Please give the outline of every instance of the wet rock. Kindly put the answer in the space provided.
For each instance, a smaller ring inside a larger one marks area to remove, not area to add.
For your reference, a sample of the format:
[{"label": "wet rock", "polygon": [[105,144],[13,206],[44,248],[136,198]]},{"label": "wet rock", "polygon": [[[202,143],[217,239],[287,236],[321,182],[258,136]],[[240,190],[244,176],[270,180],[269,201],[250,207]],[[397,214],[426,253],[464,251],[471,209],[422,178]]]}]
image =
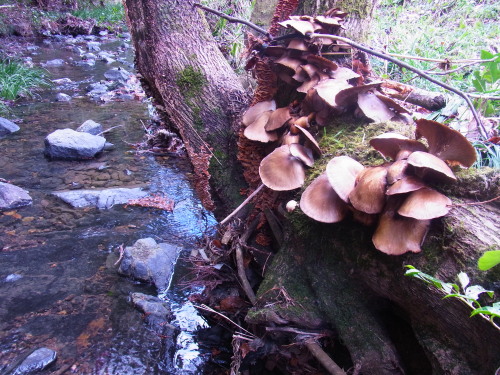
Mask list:
[{"label": "wet rock", "polygon": [[21,128],[20,127],[11,121],[4,118],[0,117],[0,139],[9,134],[17,131]]},{"label": "wet rock", "polygon": [[88,133],[93,135],[97,135],[103,131],[102,125],[92,120],[87,120],[81,125],[75,131]]},{"label": "wet rock", "polygon": [[7,282],[14,282],[19,280],[24,277],[23,276],[23,275],[15,273],[13,274],[9,274],[9,275],[5,277],[4,281]]},{"label": "wet rock", "polygon": [[56,96],[56,101],[59,102],[67,102],[71,101],[71,96],[68,95],[64,93],[58,93]]},{"label": "wet rock", "polygon": [[75,62],[74,64],[77,66],[86,66],[91,67],[95,66],[96,62],[95,60],[91,59],[86,59],[88,60],[83,60]]},{"label": "wet rock", "polygon": [[106,141],[104,137],[98,136],[69,129],[59,129],[48,135],[45,140],[45,153],[49,158],[72,159],[90,159],[103,150]]},{"label": "wet rock", "polygon": [[122,261],[118,271],[121,274],[132,277],[136,279],[154,284],[159,289],[164,289],[168,287],[180,249],[179,247],[166,243],[161,243],[157,244],[155,240],[151,238],[145,238],[137,241],[133,246],[125,248]]},{"label": "wet rock", "polygon": [[59,78],[61,79],[56,79],[52,80],[52,82],[58,85],[63,85],[73,83],[73,81],[69,78]]},{"label": "wet rock", "polygon": [[16,359],[13,364],[2,373],[2,375],[28,375],[33,374],[42,370],[46,368],[53,363],[54,363],[57,358],[57,354],[55,351],[48,348],[40,348],[33,351],[29,354]]},{"label": "wet rock", "polygon": [[72,52],[73,52],[81,56],[85,54],[85,51],[81,48],[79,46],[75,46],[72,48]]},{"label": "wet rock", "polygon": [[21,188],[14,185],[8,183],[0,182],[0,211],[8,210],[32,204],[32,199],[29,195],[27,191]]},{"label": "wet rock", "polygon": [[110,151],[115,149],[115,145],[113,143],[107,142],[106,142],[103,150],[106,151]]},{"label": "wet rock", "polygon": [[88,52],[90,53],[86,53],[81,57],[85,60],[96,60],[97,58],[97,56],[93,53]]},{"label": "wet rock", "polygon": [[147,196],[147,192],[143,191],[140,187],[135,188],[113,188],[105,189],[79,190],[57,191],[52,193],[52,194],[75,208],[90,207],[92,206],[101,209],[108,209],[117,204],[126,204],[132,199],[138,199]]},{"label": "wet rock", "polygon": [[45,63],[42,63],[43,66],[48,67],[59,67],[63,65],[64,65],[64,60],[60,59],[52,59],[54,60],[50,60]]},{"label": "wet rock", "polygon": [[110,53],[102,51],[103,52],[99,52],[97,56],[100,60],[105,62],[109,64],[115,61],[114,57],[115,56]]},{"label": "wet rock", "polygon": [[119,68],[114,68],[104,73],[105,78],[109,80],[116,81],[126,81],[130,78],[131,74],[127,71],[123,69]]},{"label": "wet rock", "polygon": [[108,92],[108,86],[105,84],[101,83],[97,82],[99,83],[94,83],[88,86],[87,89],[88,94],[87,95],[91,97],[93,99],[99,99],[100,97]]},{"label": "wet rock", "polygon": [[87,48],[89,51],[93,51],[98,52],[101,50],[100,47],[100,43],[96,41],[91,41],[87,42]]}]

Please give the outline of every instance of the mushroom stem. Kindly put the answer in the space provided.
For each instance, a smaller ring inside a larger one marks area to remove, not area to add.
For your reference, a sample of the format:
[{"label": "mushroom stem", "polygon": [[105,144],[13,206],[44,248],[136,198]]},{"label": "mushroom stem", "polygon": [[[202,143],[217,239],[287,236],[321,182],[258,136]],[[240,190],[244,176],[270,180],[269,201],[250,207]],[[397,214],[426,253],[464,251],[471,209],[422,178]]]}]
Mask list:
[{"label": "mushroom stem", "polygon": [[481,134],[485,140],[487,137],[487,132],[469,96],[465,93],[457,89],[434,78],[422,71],[413,67],[410,65],[383,53],[375,51],[368,47],[357,43],[347,38],[335,35],[314,33],[309,35],[310,38],[323,38],[341,41],[357,49],[377,57],[391,62],[399,66],[407,69],[435,84],[444,88],[458,95],[464,99],[468,105],[476,121]]},{"label": "mushroom stem", "polygon": [[260,184],[255,191],[248,196],[240,205],[223,220],[218,224],[221,225],[221,226],[225,224],[235,215],[256,195],[257,195],[264,186],[264,184]]}]

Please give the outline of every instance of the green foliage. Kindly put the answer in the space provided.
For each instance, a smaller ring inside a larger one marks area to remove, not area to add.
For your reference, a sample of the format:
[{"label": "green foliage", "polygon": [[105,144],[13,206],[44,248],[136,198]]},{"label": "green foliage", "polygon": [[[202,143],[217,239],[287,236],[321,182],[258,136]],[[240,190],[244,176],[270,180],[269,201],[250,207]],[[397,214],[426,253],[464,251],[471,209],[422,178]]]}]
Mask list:
[{"label": "green foliage", "polygon": [[14,100],[21,96],[33,96],[33,90],[39,87],[48,86],[50,85],[44,70],[37,68],[31,68],[19,62],[7,60],[0,60],[0,98],[8,100]]},{"label": "green foliage", "polygon": [[488,142],[484,142],[478,141],[472,144],[476,151],[477,159],[474,165],[475,168],[487,167],[496,168],[496,169],[500,168],[500,145],[495,144]]},{"label": "green foliage", "polygon": [[[494,54],[485,50],[481,50],[481,59],[486,60],[491,60],[481,64],[480,69],[473,72],[472,84],[478,94],[487,95],[500,95],[500,53]],[[486,116],[492,116],[499,112],[500,106],[497,101],[493,101],[485,99],[476,99],[474,105]]]},{"label": "green foliage", "polygon": [[99,24],[115,24],[123,22],[125,15],[123,5],[120,1],[119,3],[107,3],[104,7],[98,6],[90,6],[79,9],[71,12],[75,16],[84,19],[94,19]]},{"label": "green foliage", "polygon": [[484,271],[488,270],[497,265],[500,264],[500,250],[490,250],[492,251],[487,251],[479,258],[478,263],[478,267],[479,269]]},{"label": "green foliage", "polygon": [[472,308],[471,317],[480,314],[490,317],[490,321],[496,328],[500,328],[493,320],[495,318],[500,318],[500,302],[493,303],[491,306],[482,306],[479,300],[481,294],[486,294],[489,298],[493,298],[494,293],[478,285],[469,285],[470,281],[468,275],[463,272],[459,273],[457,276],[460,286],[454,283],[447,283],[421,271],[410,265],[406,266],[405,276],[414,277],[432,285],[447,294],[442,298],[447,298],[454,297],[459,299],[464,302]]}]

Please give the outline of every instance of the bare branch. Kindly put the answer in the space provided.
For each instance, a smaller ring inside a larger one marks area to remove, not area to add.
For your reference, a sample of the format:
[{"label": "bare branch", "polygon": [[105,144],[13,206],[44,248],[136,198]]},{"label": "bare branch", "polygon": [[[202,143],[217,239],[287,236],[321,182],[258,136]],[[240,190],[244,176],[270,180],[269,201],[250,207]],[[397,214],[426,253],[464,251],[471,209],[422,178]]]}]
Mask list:
[{"label": "bare branch", "polygon": [[473,64],[491,61],[495,60],[497,58],[493,59],[484,60],[482,59],[464,59],[458,60],[444,59],[440,59],[428,58],[417,56],[405,55],[385,52],[385,54],[391,56],[399,58],[409,59],[422,61],[442,63],[449,64],[466,64],[473,63]]},{"label": "bare branch", "polygon": [[255,305],[257,299],[253,290],[246,276],[244,265],[243,252],[242,247],[246,242],[257,226],[259,220],[258,216],[249,226],[236,244],[235,248],[237,265],[238,273],[243,289],[252,305]]},{"label": "bare branch", "polygon": [[[429,71],[425,71],[425,73],[429,74],[438,75],[445,75],[453,73],[470,66],[477,64],[486,62],[490,62],[496,60],[496,58],[491,58],[493,59],[484,60],[480,60],[466,64],[451,70],[440,72]],[[454,64],[456,63],[454,62],[453,62]]]},{"label": "bare branch", "polygon": [[309,349],[311,353],[324,367],[331,375],[346,375],[346,373],[327,355],[315,340],[310,339],[305,341],[305,346]]},{"label": "bare branch", "polygon": [[247,197],[240,205],[223,220],[218,224],[221,225],[221,226],[225,224],[235,215],[252,199],[257,195],[264,186],[263,184],[260,184],[254,192]]},{"label": "bare branch", "polygon": [[229,21],[231,23],[240,23],[245,25],[251,28],[256,31],[265,35],[269,38],[272,39],[271,35],[267,31],[252,23],[245,20],[229,16],[229,15],[220,12],[211,8],[210,8],[198,3],[196,3],[192,5],[206,11],[214,14]]},{"label": "bare branch", "polygon": [[492,96],[476,94],[467,94],[471,97],[477,99],[494,100],[500,100],[500,96]]},{"label": "bare branch", "polygon": [[309,35],[310,38],[324,38],[341,41],[369,54],[391,62],[406,69],[411,71],[433,83],[441,87],[458,95],[464,99],[468,105],[476,121],[481,134],[484,139],[487,139],[487,132],[469,96],[465,93],[457,89],[434,78],[422,71],[413,67],[410,65],[394,58],[384,53],[378,52],[366,46],[357,43],[347,38],[328,34],[318,34],[314,33]]}]

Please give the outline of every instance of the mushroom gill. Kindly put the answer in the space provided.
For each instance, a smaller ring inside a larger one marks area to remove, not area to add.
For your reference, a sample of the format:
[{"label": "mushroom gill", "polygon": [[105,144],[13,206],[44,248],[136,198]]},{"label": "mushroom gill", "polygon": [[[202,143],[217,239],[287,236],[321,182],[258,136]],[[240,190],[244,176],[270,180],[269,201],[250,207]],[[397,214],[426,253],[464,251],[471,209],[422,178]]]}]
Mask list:
[{"label": "mushroom gill", "polygon": [[323,173],[318,177],[306,188],[301,197],[299,206],[305,214],[315,220],[326,223],[335,223],[343,220],[347,212],[347,205],[336,193],[331,186],[325,173]]}]

